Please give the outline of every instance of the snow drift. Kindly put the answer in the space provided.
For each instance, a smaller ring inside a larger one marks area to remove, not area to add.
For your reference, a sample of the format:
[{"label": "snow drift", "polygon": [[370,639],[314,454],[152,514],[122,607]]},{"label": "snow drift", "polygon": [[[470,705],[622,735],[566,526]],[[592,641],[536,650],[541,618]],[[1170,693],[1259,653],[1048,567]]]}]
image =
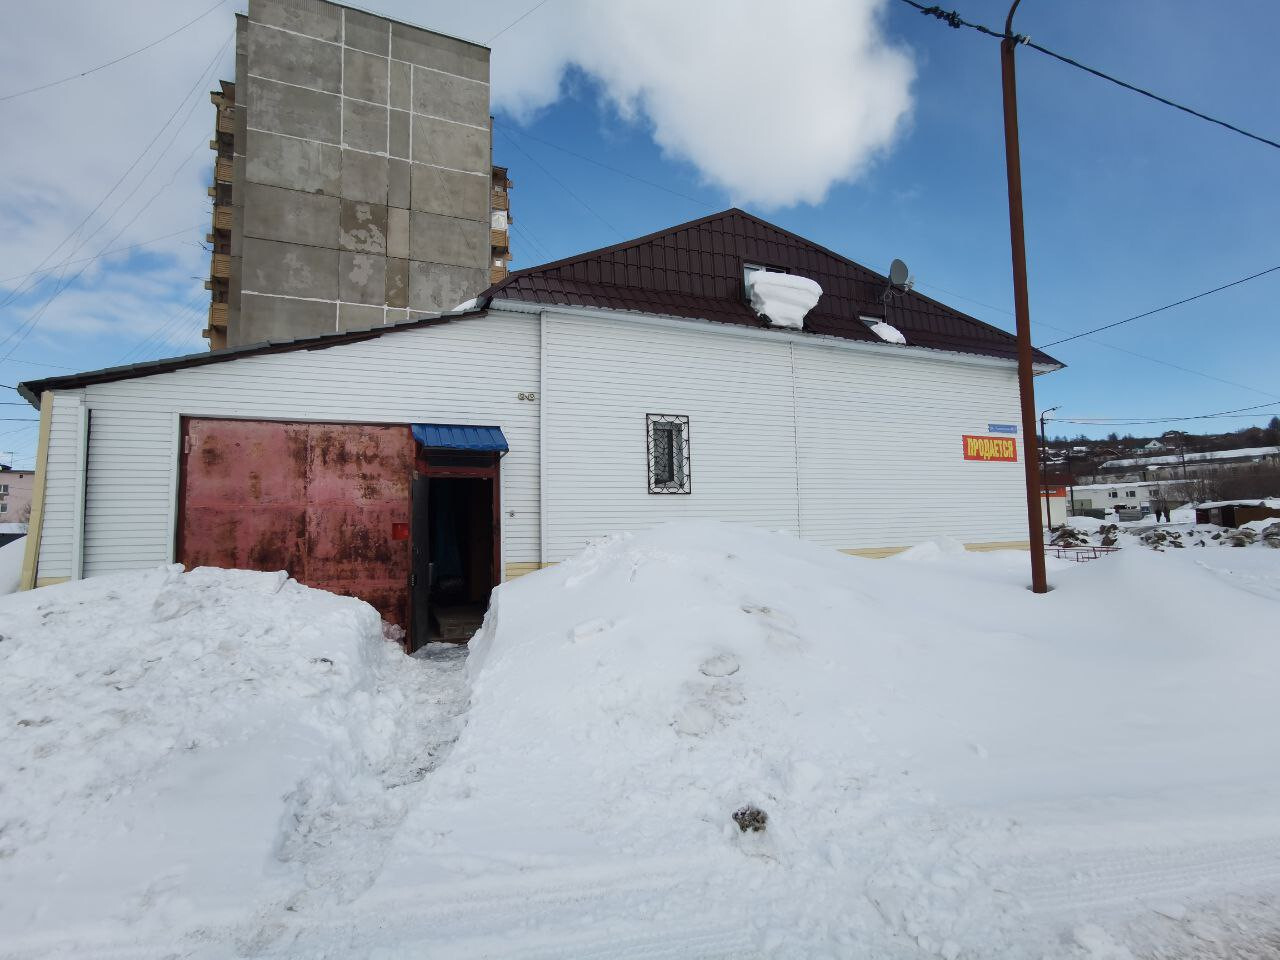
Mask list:
[{"label": "snow drift", "polygon": [[[1259,955],[1280,924],[1280,769],[1276,757],[1280,550],[1127,550],[1087,564],[1050,561],[1053,592],[1039,597],[1026,590],[1026,553],[973,554],[942,538],[887,561],[855,559],[782,535],[699,522],[606,539],[565,563],[501,586],[467,662],[408,659],[383,641],[372,609],[265,574],[164,570],[81,582],[0,601],[0,942],[24,956],[551,957],[1087,957]],[[746,806],[768,816],[764,831],[739,829]]]},{"label": "snow drift", "polygon": [[279,910],[351,899],[373,881],[383,844],[404,813],[393,787],[431,767],[432,738],[417,735],[419,724],[438,718],[415,701],[425,698],[421,665],[384,641],[378,612],[363,602],[303,587],[283,574],[174,567],[93,579],[4,598],[0,605],[0,942],[12,946],[20,934],[42,930],[47,938],[82,926],[162,931],[222,914],[247,917],[267,903]]},{"label": "snow drift", "polygon": [[[755,948],[795,956],[904,950],[906,955],[1071,955],[1075,926],[1111,916],[1147,915],[1154,887],[1184,912],[1252,883],[1272,897],[1280,888],[1280,818],[1273,812],[1280,776],[1269,762],[1280,709],[1271,682],[1280,666],[1275,604],[1199,568],[1137,550],[1086,566],[1052,562],[1057,590],[1041,598],[1025,590],[1026,553],[974,555],[943,539],[889,561],[856,560],[782,535],[691,523],[606,540],[563,565],[503,586],[471,654],[472,706],[463,736],[400,833],[384,881],[394,886],[430,870],[455,880],[591,862],[672,861],[672,873],[716,879],[691,894],[699,912],[753,932]],[[731,815],[748,803],[768,813],[766,832],[742,833]],[[1269,866],[1245,882],[1230,858],[1251,856],[1269,850]],[[674,896],[649,896],[654,912],[673,909]],[[1166,917],[1163,938],[1190,936]],[[1153,885],[1140,874],[1167,870]]]}]

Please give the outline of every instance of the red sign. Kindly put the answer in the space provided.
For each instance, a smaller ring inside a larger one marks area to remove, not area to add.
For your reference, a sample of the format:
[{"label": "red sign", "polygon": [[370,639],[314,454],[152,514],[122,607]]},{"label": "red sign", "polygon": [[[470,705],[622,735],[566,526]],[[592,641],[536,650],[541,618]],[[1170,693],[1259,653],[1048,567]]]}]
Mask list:
[{"label": "red sign", "polygon": [[963,435],[963,455],[966,460],[1017,462],[1017,448],[1015,439],[1007,437],[976,435]]},{"label": "red sign", "polygon": [[1065,498],[1067,494],[1064,486],[1044,486],[1042,489],[1042,495],[1052,498]]}]

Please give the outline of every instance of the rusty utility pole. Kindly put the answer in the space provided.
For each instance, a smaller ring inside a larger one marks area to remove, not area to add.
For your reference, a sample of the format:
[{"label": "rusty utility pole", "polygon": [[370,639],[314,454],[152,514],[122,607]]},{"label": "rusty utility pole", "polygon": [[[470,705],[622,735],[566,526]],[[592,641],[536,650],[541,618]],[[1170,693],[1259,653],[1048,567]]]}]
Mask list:
[{"label": "rusty utility pole", "polygon": [[1020,40],[1012,34],[1012,21],[1020,0],[1014,0],[1006,21],[1004,38],[1001,42],[1001,56],[1005,141],[1016,324],[1018,371],[1024,456],[1024,464],[1033,592],[1044,593],[1048,591],[1043,533],[1037,488],[1039,453],[1033,379],[1033,365],[1023,221],[1022,192],[1016,94],[1015,49]]}]

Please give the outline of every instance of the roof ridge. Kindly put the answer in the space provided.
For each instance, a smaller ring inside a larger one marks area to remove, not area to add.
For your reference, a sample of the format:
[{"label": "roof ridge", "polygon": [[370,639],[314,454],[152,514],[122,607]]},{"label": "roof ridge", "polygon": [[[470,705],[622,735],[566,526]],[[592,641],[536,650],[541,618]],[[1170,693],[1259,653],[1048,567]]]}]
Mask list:
[{"label": "roof ridge", "polygon": [[657,230],[642,236],[578,254],[511,272],[504,279],[481,294],[481,298],[492,299],[494,294],[517,280],[542,272],[563,267],[646,243],[664,235],[717,220],[734,213],[750,217],[751,215],[736,207],[732,207],[689,221]]}]

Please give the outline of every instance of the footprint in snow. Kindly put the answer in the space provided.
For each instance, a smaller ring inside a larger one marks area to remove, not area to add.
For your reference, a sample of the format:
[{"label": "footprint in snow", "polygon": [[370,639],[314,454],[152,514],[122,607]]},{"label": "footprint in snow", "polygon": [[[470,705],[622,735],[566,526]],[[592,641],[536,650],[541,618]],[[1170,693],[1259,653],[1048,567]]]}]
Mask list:
[{"label": "footprint in snow", "polygon": [[727,677],[737,673],[740,668],[737,659],[730,654],[725,653],[716,655],[703,662],[699,668],[700,672],[707,677],[718,678]]}]

